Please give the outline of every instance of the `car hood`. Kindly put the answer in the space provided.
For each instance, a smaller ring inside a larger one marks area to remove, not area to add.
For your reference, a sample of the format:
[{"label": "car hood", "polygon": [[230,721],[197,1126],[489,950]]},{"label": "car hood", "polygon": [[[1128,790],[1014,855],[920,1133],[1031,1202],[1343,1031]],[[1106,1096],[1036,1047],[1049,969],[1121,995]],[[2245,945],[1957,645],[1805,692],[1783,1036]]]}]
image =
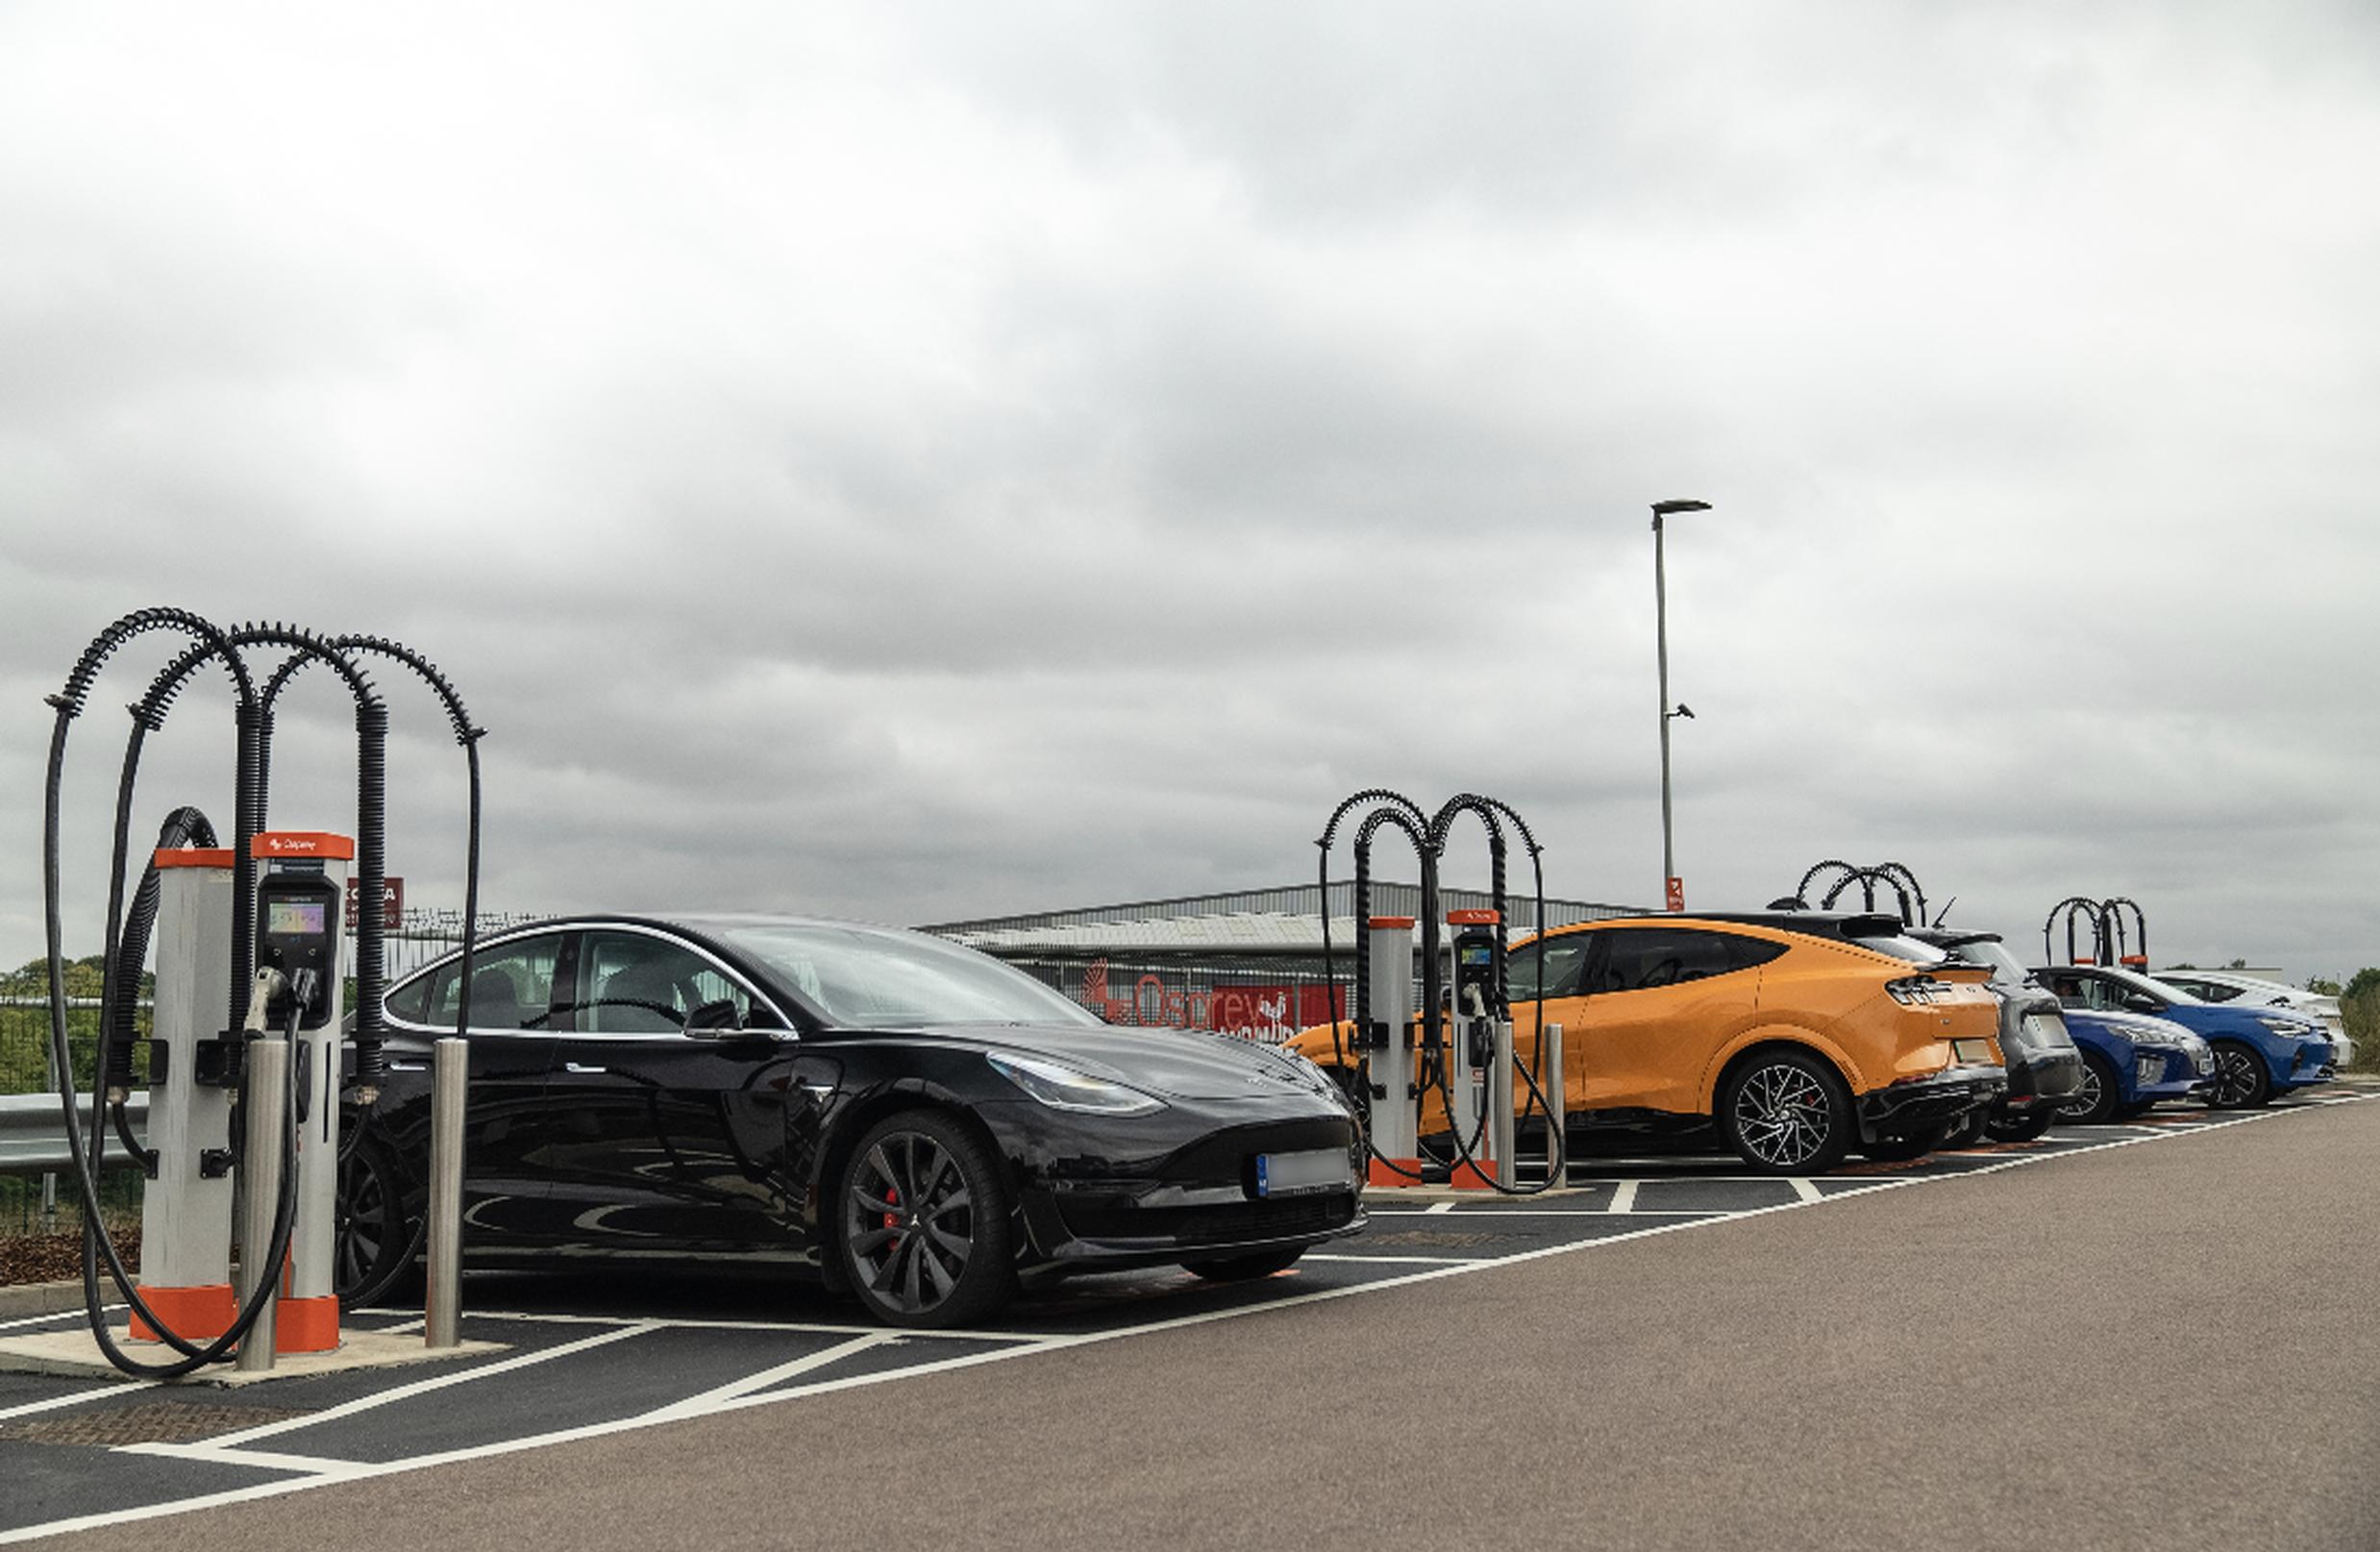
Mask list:
[{"label": "car hood", "polygon": [[[2208,1038],[2223,1035],[2313,1039],[2328,1039],[2327,1030],[2318,1022],[2295,1009],[2260,1005],[2243,1006],[2228,1004],[2176,1004],[2163,1016]],[[2291,1028],[2276,1031],[2261,1021],[2268,1019],[2288,1023]]]},{"label": "car hood", "polygon": [[1169,1028],[1146,1029],[1108,1025],[963,1024],[932,1026],[931,1036],[999,1050],[1040,1056],[1163,1097],[1201,1100],[1239,1098],[1287,1092],[1330,1093],[1328,1083],[1311,1064],[1242,1038]]},{"label": "car hood", "polygon": [[2095,1023],[2109,1033],[2139,1043],[2179,1045],[2193,1034],[2187,1026],[2167,1018],[2125,1011],[2089,1009],[2070,1007],[2063,1010],[2063,1015],[2070,1027],[2078,1023]]}]

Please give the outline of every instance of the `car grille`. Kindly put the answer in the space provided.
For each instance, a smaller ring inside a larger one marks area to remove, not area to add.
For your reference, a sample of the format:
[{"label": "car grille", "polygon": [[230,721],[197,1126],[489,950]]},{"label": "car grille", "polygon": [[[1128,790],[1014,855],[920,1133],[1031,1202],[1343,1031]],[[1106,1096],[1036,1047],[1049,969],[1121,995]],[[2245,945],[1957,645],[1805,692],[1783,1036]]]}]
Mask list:
[{"label": "car grille", "polygon": [[1158,1240],[1181,1245],[1219,1244],[1323,1233],[1347,1224],[1355,1215],[1355,1198],[1352,1193],[1337,1192],[1303,1196],[1211,1205],[1145,1208],[1112,1198],[1068,1200],[1061,1193],[1058,1211],[1070,1234],[1090,1241]]}]

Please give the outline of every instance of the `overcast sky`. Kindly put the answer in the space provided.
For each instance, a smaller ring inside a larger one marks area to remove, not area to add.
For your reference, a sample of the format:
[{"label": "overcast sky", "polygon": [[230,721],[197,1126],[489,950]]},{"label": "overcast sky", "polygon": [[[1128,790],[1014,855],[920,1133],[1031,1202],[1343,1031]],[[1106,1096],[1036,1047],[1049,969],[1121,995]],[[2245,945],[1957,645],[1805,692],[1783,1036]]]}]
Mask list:
[{"label": "overcast sky", "polygon": [[[43,702],[95,631],[142,604],[397,636],[443,665],[486,727],[486,905],[520,910],[703,903],[923,922],[1305,880],[1327,810],[1358,786],[1503,797],[1538,830],[1556,895],[1657,902],[1661,857],[1649,502],[1709,500],[1669,531],[1677,852],[1691,905],[1761,905],[1822,857],[1907,863],[1956,923],[2000,927],[2029,952],[2059,898],[2128,894],[2146,907],[2154,955],[2335,974],[2378,962],[2380,647],[2380,12],[2366,4],[2104,4],[636,6],[7,6],[0,37],[0,962],[38,953]],[[390,861],[415,904],[459,903],[463,762],[428,696],[385,675],[395,726]],[[123,711],[172,649],[152,636],[103,677],[69,761],[69,947],[96,948]],[[347,700],[317,671],[285,702],[273,818],[289,827],[354,827]],[[229,696],[218,676],[180,702],[142,777],[139,828],[186,801],[230,824]],[[1448,876],[1484,882],[1483,848],[1463,830]]]}]

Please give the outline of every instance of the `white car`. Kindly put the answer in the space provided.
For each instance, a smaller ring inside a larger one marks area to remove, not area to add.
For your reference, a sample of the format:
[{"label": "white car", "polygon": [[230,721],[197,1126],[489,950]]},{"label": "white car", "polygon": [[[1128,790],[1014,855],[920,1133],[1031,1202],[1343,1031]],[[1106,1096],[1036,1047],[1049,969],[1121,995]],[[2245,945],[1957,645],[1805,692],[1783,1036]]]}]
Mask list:
[{"label": "white car", "polygon": [[2154,977],[2210,1002],[2236,1002],[2244,1005],[2284,1007],[2320,1022],[2335,1046],[2337,1066],[2343,1068],[2354,1060],[2355,1047],[2345,1032],[2339,998],[2281,983],[2228,971],[2192,970],[2158,971]]}]

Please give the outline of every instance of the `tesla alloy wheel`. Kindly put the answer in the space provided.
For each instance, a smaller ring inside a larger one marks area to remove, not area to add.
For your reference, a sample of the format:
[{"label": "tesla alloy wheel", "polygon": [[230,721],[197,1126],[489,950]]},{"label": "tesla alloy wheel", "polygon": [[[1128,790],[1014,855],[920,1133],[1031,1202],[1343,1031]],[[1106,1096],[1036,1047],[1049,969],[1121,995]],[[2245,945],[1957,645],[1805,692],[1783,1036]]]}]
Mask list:
[{"label": "tesla alloy wheel", "polygon": [[392,1151],[377,1135],[355,1137],[339,1161],[334,1214],[334,1289],[346,1309],[378,1303],[392,1296],[403,1298],[415,1290],[418,1222],[403,1213],[401,1185]]},{"label": "tesla alloy wheel", "polygon": [[954,1118],[936,1111],[906,1111],[882,1121],[861,1139],[844,1173],[838,1196],[839,1250],[851,1286],[874,1316],[889,1324],[931,1328],[961,1325],[981,1318],[1006,1300],[1014,1287],[1009,1212],[998,1167],[980,1143]]},{"label": "tesla alloy wheel", "polygon": [[2271,1096],[2270,1080],[2259,1052],[2244,1045],[2226,1040],[2213,1044],[2215,1070],[2213,1081],[2204,1096],[2206,1104],[2215,1109],[2253,1108],[2267,1103]]},{"label": "tesla alloy wheel", "polygon": [[1727,1142],[1755,1170],[1785,1175],[1823,1172],[1843,1160],[1853,1129],[1849,1099],[1839,1078],[1817,1060],[1793,1052],[1778,1052],[1755,1058],[1735,1076],[1723,1096],[1719,1123]]}]

